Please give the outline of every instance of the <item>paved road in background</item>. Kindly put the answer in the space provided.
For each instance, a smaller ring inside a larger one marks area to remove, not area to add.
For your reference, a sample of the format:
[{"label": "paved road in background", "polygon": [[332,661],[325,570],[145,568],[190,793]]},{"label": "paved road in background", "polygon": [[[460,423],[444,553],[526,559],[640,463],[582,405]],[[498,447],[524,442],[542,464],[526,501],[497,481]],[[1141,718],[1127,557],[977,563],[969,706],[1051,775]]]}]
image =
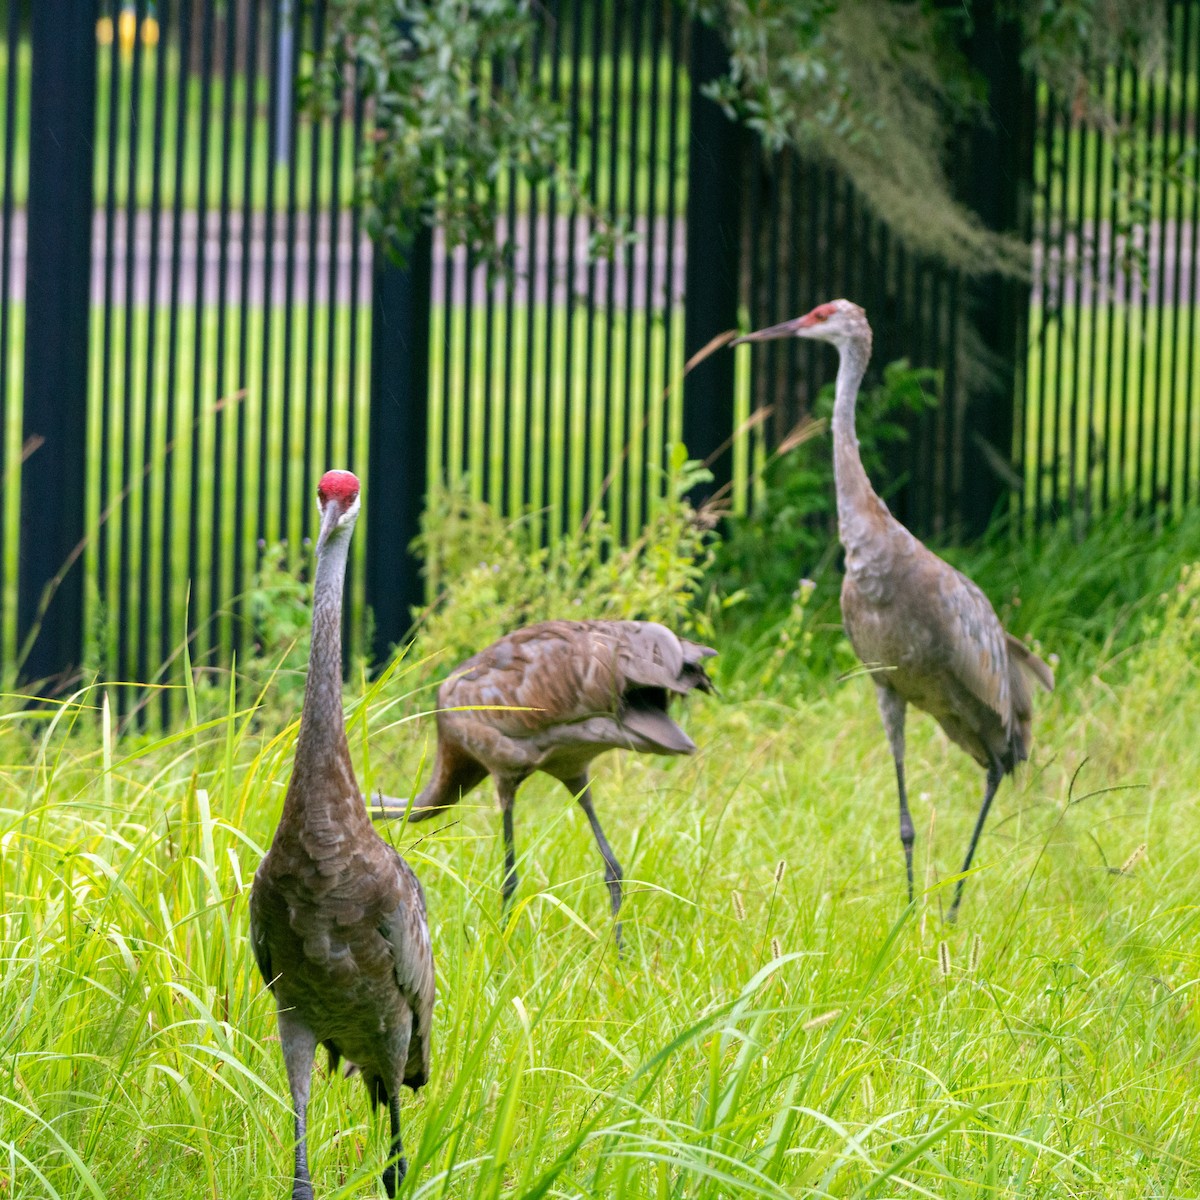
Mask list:
[{"label": "paved road in background", "polygon": [[[288,297],[289,261],[292,303],[304,305],[312,294],[318,303],[348,303],[356,289],[360,303],[369,301],[372,248],[365,235],[360,235],[357,290],[353,278],[353,228],[349,213],[340,214],[335,231],[328,218],[318,218],[315,242],[310,240],[309,214],[298,213],[291,236],[285,216],[275,219],[268,257],[267,225],[261,213],[251,219],[246,289],[250,303],[261,306],[269,284],[273,305],[283,305]],[[1141,278],[1137,255],[1125,255],[1124,239],[1118,239],[1118,259],[1112,262],[1112,226],[1104,222],[1093,252],[1090,225],[1084,227],[1083,262],[1079,262],[1080,243],[1075,234],[1051,242],[1048,256],[1039,244],[1034,247],[1034,300],[1042,299],[1042,266],[1047,257],[1052,269],[1048,299],[1062,303],[1108,303],[1110,286],[1118,303]],[[590,279],[593,295],[601,306],[610,299],[623,308],[631,285],[634,308],[662,308],[668,294],[668,222],[659,218],[651,232],[643,220],[637,228],[639,240],[611,264],[601,261],[587,267],[588,234],[583,222],[577,222],[574,292],[586,300]],[[151,293],[152,229],[149,212],[139,212],[134,223],[132,277],[125,253],[130,240],[127,220],[118,213],[110,248],[104,211],[96,211],[93,227],[92,302],[123,305],[131,282],[134,302],[145,304]],[[1170,221],[1148,227],[1149,302],[1168,302],[1190,303],[1198,281],[1192,224]],[[179,302],[194,306],[201,281],[203,303],[214,306],[222,296],[219,214],[210,214],[205,226],[201,258],[198,214],[187,211],[180,222]],[[532,291],[535,301],[564,303],[568,285],[566,261],[556,262],[552,280],[546,276],[550,223],[544,216],[537,224],[533,282],[529,284],[530,248],[527,240],[517,242],[514,302],[524,304]],[[434,250],[433,302],[440,305],[447,293],[461,304],[470,290],[475,304],[486,301],[488,285],[484,271],[477,270],[468,284],[464,251],[454,254],[447,288],[445,246],[438,234]],[[224,238],[226,252],[224,297],[231,304],[241,303],[245,232],[240,214],[231,214]],[[169,212],[159,221],[157,272],[154,287],[159,306],[171,302],[173,229]],[[12,214],[10,295],[19,300],[24,292],[26,232],[24,211]],[[670,269],[670,295],[677,303],[683,301],[686,232],[682,219],[675,222]],[[572,234],[568,218],[555,221],[555,245],[567,245]],[[1165,232],[1166,252],[1160,281],[1159,246]],[[495,282],[494,298],[504,299],[504,284]],[[1069,268],[1059,282],[1058,263]]]},{"label": "paved road in background", "polygon": [[[315,241],[310,240],[310,216],[297,213],[291,235],[285,216],[275,218],[268,258],[267,220],[259,213],[251,219],[246,290],[251,304],[262,305],[269,279],[273,305],[282,305],[287,298],[290,273],[292,303],[305,304],[312,293],[318,303],[349,302],[356,289],[361,302],[369,301],[372,248],[366,234],[360,234],[357,290],[353,274],[353,226],[349,213],[340,214],[335,231],[329,218],[318,218]],[[226,245],[224,297],[228,303],[241,303],[246,237],[240,213],[231,215],[223,238],[218,214],[210,214],[204,230],[202,259],[198,214],[187,211],[180,222],[179,302],[194,305],[200,283],[205,304],[217,304],[221,296],[221,243]],[[646,307],[648,289],[651,307],[661,307],[666,296],[668,245],[666,220],[658,220],[653,231],[653,254],[648,258],[649,231],[643,221],[630,255],[623,252],[612,266],[612,303],[623,307],[631,282],[635,307]],[[151,294],[152,245],[158,241],[157,272],[153,287],[159,306],[170,304],[174,235],[170,213],[160,219],[155,240],[149,212],[138,212],[133,229],[132,293],[135,303],[146,304]],[[131,239],[127,221],[118,213],[110,248],[104,211],[98,211],[93,220],[91,294],[94,303],[125,304],[130,282],[127,249]],[[552,282],[546,272],[550,222],[544,218],[538,222],[534,259],[533,297],[541,303],[551,294],[555,303],[565,302],[568,282],[566,261],[557,263]],[[11,294],[19,299],[24,293],[26,243],[25,212],[16,211],[13,219]],[[580,220],[575,231],[576,257],[574,291],[586,298],[589,283],[587,230]],[[676,222],[671,275],[675,300],[682,299],[684,287],[684,225]],[[529,297],[530,246],[518,241],[514,294],[517,304]],[[435,235],[433,301],[441,304],[447,291],[445,245],[440,235]],[[449,292],[461,304],[468,292],[465,251],[454,253]],[[598,304],[609,295],[609,262],[595,264],[591,285]],[[475,302],[484,303],[487,293],[486,272],[478,269],[470,282]],[[567,245],[571,235],[569,218],[559,218],[555,224],[555,244]],[[503,282],[493,284],[496,298],[504,296]]]}]

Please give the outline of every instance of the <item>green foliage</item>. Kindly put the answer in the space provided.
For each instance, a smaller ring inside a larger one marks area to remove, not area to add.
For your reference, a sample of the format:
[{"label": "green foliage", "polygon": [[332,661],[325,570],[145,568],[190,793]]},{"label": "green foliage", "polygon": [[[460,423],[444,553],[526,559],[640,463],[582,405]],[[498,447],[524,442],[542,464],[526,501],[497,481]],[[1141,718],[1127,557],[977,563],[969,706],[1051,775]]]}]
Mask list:
[{"label": "green foliage", "polygon": [[1105,69],[1125,60],[1143,72],[1152,70],[1163,54],[1166,24],[1166,0],[1008,0],[1007,11],[1024,26],[1024,66],[1048,84],[1059,99],[1079,114],[1091,116],[1102,123],[1111,118],[1098,85]]},{"label": "green foliage", "polygon": [[310,83],[317,105],[334,112],[341,105],[349,72],[374,104],[374,133],[363,167],[363,191],[370,201],[368,227],[372,237],[385,248],[401,254],[414,232],[414,221],[423,220],[444,230],[450,244],[465,243],[498,262],[504,248],[497,245],[490,191],[510,168],[532,184],[553,177],[570,181],[561,150],[567,131],[560,106],[552,101],[544,82],[523,63],[537,25],[530,0],[445,0],[432,4],[416,0],[340,0],[331,6],[332,28],[328,51],[315,65]]},{"label": "green foliage", "polygon": [[[722,590],[744,589],[756,608],[778,613],[781,601],[791,596],[801,575],[819,577],[836,552],[835,499],[832,451],[828,435],[804,440],[792,449],[772,455],[765,466],[752,510],[747,516],[729,518],[724,537],[716,553],[715,576]],[[861,459],[883,495],[890,490],[882,484],[889,449],[907,440],[910,420],[935,405],[942,378],[933,368],[913,368],[903,358],[885,366],[879,384],[861,391],[857,407],[857,426]],[[814,404],[814,416],[825,419],[832,414],[834,391],[832,382],[821,390]],[[891,490],[904,481],[890,480]]]},{"label": "green foliage", "polygon": [[260,561],[246,594],[246,610],[251,626],[251,639],[247,655],[238,670],[243,682],[259,692],[269,683],[271,701],[297,708],[303,691],[309,649],[311,614],[311,583],[306,569],[304,576],[297,576],[286,542],[261,547]]},{"label": "green foliage", "polygon": [[499,636],[524,624],[552,618],[621,618],[657,620],[682,632],[690,630],[704,636],[712,628],[695,605],[712,559],[713,537],[686,498],[688,491],[711,475],[678,445],[671,450],[671,470],[665,497],[657,504],[640,535],[625,543],[598,508],[579,526],[546,545],[542,522],[546,514],[536,512],[516,521],[507,520],[485,503],[471,500],[463,487],[436,491],[427,506],[418,546],[437,599],[419,618],[418,659],[437,653],[443,667],[471,654]]},{"label": "green foliage", "polygon": [[954,6],[874,0],[693,0],[693,9],[721,32],[730,48],[730,73],[709,87],[708,94],[760,135],[769,151],[792,145],[807,158],[834,164],[852,180],[873,211],[909,245],[971,274],[998,268],[1016,272],[1027,271],[1027,253],[1017,238],[986,230],[977,217],[955,199],[944,169],[946,145],[955,119],[980,119],[981,88],[958,52],[961,22]]}]

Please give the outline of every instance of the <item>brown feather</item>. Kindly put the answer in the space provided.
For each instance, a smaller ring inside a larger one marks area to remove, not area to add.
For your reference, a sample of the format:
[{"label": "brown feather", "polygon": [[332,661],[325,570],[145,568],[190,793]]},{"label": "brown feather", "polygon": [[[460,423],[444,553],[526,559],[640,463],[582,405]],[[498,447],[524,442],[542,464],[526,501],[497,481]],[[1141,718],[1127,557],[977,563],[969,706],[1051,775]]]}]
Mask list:
[{"label": "brown feather", "polygon": [[489,774],[522,779],[540,769],[560,779],[575,778],[595,756],[615,747],[659,754],[694,754],[695,745],[667,714],[667,695],[713,690],[702,662],[716,651],[680,638],[664,626],[646,621],[546,621],[508,634],[456,667],[439,689],[438,742],[432,779],[413,804],[413,819],[420,819],[456,801]]},{"label": "brown feather", "polygon": [[[538,770],[562,781],[585,809],[604,860],[615,917],[621,904],[621,869],[603,835],[587,789],[590,761],[608,749],[620,748],[655,754],[693,754],[697,746],[667,713],[669,696],[713,688],[702,662],[716,651],[679,637],[660,624],[634,621],[558,621],[528,626],[501,638],[454,669],[439,690],[436,759],[430,782],[412,802],[410,820],[420,820],[453,804],[487,775],[494,776],[499,804],[505,813],[506,865],[503,894],[510,896],[515,885],[511,808],[517,787]],[[378,799],[370,809],[376,820],[403,816],[407,802]]]}]

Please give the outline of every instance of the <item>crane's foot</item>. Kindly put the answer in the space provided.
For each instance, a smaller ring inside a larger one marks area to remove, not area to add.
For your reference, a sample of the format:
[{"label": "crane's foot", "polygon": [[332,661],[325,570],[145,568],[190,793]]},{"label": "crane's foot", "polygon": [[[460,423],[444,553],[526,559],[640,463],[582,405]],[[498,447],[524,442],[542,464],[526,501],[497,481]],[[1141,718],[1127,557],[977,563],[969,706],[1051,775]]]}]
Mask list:
[{"label": "crane's foot", "polygon": [[382,1174],[382,1180],[386,1194],[390,1198],[394,1198],[407,1173],[408,1166],[406,1158],[402,1155],[393,1162],[389,1162]]}]

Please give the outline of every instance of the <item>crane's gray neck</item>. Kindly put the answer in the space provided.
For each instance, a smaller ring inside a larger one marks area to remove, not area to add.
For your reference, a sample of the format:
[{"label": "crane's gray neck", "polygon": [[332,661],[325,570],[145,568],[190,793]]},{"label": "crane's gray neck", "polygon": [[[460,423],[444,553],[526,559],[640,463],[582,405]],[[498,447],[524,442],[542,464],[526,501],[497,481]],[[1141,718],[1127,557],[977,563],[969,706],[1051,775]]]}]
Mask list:
[{"label": "crane's gray neck", "polygon": [[331,760],[348,759],[342,702],[341,626],[343,592],[350,541],[350,529],[336,531],[325,544],[318,558],[314,583],[310,656],[300,728],[295,759],[295,770],[328,767]]},{"label": "crane's gray neck", "polygon": [[847,549],[864,535],[867,530],[860,528],[868,511],[879,504],[862,464],[855,427],[856,400],[870,356],[870,345],[867,339],[856,339],[845,341],[839,348],[840,359],[835,391],[835,400],[832,423],[834,451],[834,464],[840,537]]}]

